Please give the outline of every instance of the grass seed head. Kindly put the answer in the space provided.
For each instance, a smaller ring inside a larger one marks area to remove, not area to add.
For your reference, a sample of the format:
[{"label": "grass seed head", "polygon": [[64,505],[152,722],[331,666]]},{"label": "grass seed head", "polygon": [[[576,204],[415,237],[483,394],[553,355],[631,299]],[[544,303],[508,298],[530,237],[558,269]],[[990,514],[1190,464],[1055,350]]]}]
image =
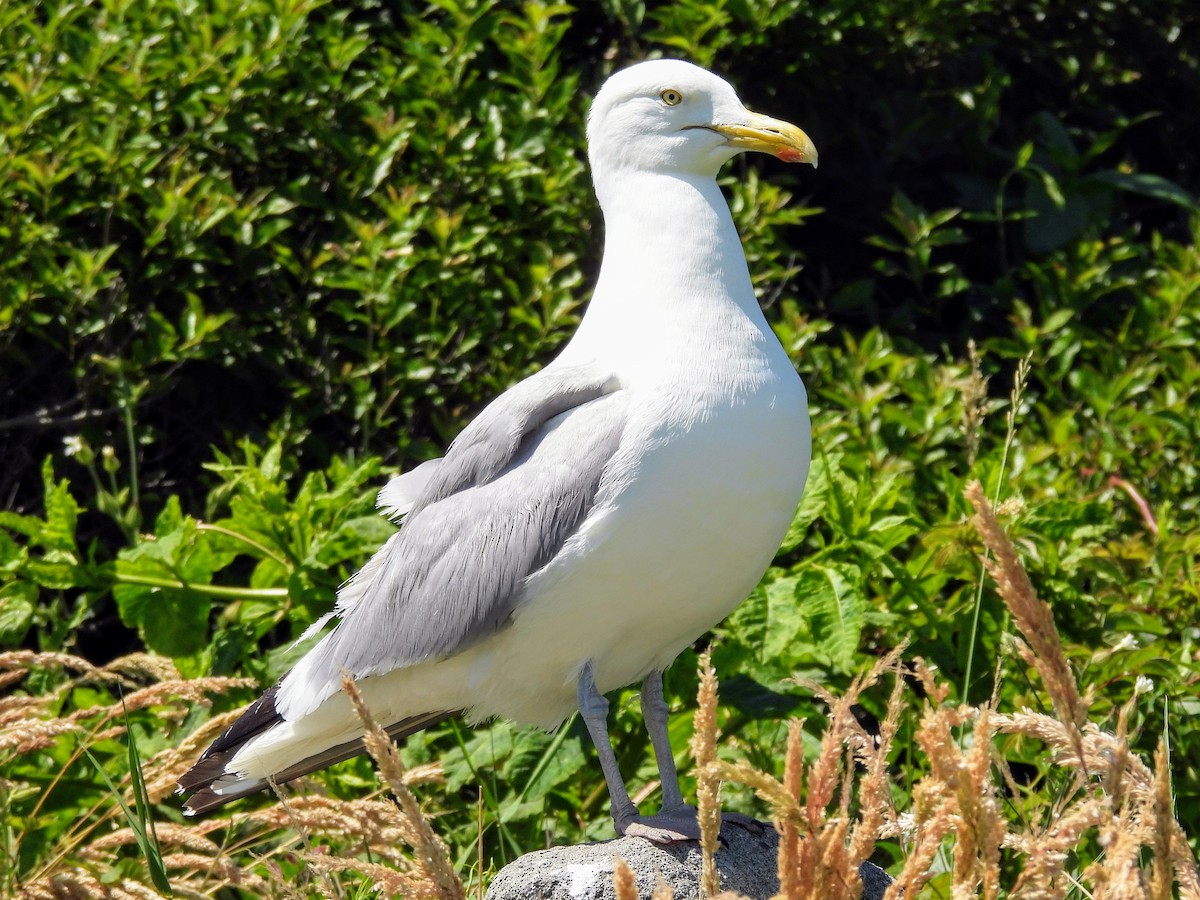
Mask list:
[{"label": "grass seed head", "polygon": [[397,802],[399,820],[411,837],[408,841],[412,847],[417,865],[439,891],[438,897],[448,900],[466,900],[465,888],[452,863],[446,844],[435,832],[422,812],[418,801],[406,784],[404,768],[395,745],[371,714],[353,678],[347,673],[343,673],[342,686],[365,728],[364,743]]},{"label": "grass seed head", "polygon": [[706,652],[700,657],[698,700],[691,747],[696,764],[697,782],[697,814],[701,835],[700,840],[702,855],[701,894],[710,898],[720,891],[720,880],[715,861],[721,822],[721,809],[719,793],[720,777],[715,766],[717,733],[717,680],[710,653]]}]

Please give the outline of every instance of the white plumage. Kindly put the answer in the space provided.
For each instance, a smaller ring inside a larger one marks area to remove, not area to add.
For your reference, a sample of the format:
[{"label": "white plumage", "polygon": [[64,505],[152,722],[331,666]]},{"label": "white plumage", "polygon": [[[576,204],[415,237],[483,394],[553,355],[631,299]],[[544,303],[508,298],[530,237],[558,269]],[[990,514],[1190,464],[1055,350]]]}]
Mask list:
[{"label": "white plumage", "polygon": [[[812,144],[799,128],[746,111],[727,82],[686,62],[656,60],[626,69],[608,80],[594,102],[587,130],[593,181],[605,218],[604,257],[593,299],[575,336],[550,366],[498,397],[454,442],[446,455],[397,478],[380,492],[380,504],[391,517],[405,516],[401,529],[339,594],[337,625],[180,780],[199,812],[264,786],[266,777],[289,778],[357,752],[361,727],[339,685],[343,668],[355,675],[373,714],[399,736],[459,710],[475,721],[498,715],[550,729],[581,707],[608,777],[618,831],[667,840],[693,834],[694,813],[682,803],[666,740],[660,674],[679,652],[730,612],[753,588],[775,553],[802,494],[811,452],[805,389],[758,306],[733,220],[714,178],[724,161],[745,150],[769,151],[786,160],[817,163]],[[646,678],[646,716],[663,774],[664,809],[658,817],[640,816],[628,800],[606,737],[603,693]]]}]

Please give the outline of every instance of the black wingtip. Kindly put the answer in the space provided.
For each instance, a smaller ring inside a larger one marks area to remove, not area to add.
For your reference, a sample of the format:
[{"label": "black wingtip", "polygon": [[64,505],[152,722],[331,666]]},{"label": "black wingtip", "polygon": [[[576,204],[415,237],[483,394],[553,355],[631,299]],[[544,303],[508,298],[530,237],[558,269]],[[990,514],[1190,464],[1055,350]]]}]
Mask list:
[{"label": "black wingtip", "polygon": [[192,817],[210,812],[228,803],[264,789],[268,786],[264,783],[256,780],[234,791],[218,793],[210,787],[200,789],[187,799],[183,811],[185,816]]},{"label": "black wingtip", "polygon": [[281,723],[283,719],[276,708],[275,701],[280,685],[276,683],[251,704],[245,711],[223,734],[217,738],[201,757],[201,760],[224,751],[238,749],[250,739]]},{"label": "black wingtip", "polygon": [[226,766],[246,742],[283,721],[275,706],[275,698],[280,687],[276,684],[263,693],[260,698],[251,704],[240,717],[205,750],[194,765],[177,780],[178,792],[193,794],[185,804],[185,813],[192,815],[207,811],[262,787],[259,783],[244,792],[232,794],[217,794],[211,790],[212,783],[226,773]]},{"label": "black wingtip", "polygon": [[180,792],[187,793],[197,791],[208,786],[213,781],[225,773],[225,765],[233,757],[233,751],[228,751],[212,753],[210,748],[191,768],[178,779],[177,787]]},{"label": "black wingtip", "polygon": [[[209,812],[225,804],[269,787],[265,779],[255,778],[239,783],[231,777],[217,790],[212,785],[228,773],[227,766],[246,742],[284,721],[274,705],[278,684],[267,691],[256,701],[219,737],[204,752],[193,766],[177,780],[178,792],[192,795],[185,800],[184,813],[189,817]],[[274,781],[281,784],[363,753],[364,747],[361,737],[320,751],[272,776]],[[433,725],[456,713],[452,712],[436,712],[404,719],[384,729],[393,740],[399,740],[408,735]]]}]

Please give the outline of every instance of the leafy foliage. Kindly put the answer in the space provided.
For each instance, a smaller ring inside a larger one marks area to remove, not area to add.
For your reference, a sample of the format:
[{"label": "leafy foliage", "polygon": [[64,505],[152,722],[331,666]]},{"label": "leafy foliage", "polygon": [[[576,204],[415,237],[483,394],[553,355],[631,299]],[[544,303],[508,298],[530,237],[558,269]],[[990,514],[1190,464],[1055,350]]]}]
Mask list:
[{"label": "leafy foliage", "polygon": [[[76,652],[99,666],[128,651],[153,650],[188,677],[242,675],[266,685],[295,659],[290,642],[332,602],[336,588],[391,531],[371,507],[385,471],[434,455],[485,400],[549,358],[574,325],[601,247],[581,149],[587,97],[613,67],[650,54],[684,55],[729,75],[749,104],[802,123],[823,152],[817,176],[740,159],[723,178],[764,308],[809,386],[817,447],[807,493],[778,557],[756,592],[714,634],[729,736],[756,767],[780,775],[790,713],[818,722],[824,710],[795,677],[842,687],[903,638],[957,689],[952,702],[1044,709],[1045,691],[1009,653],[1007,612],[983,581],[961,489],[976,477],[999,506],[1041,596],[1051,603],[1072,664],[1101,713],[1137,696],[1129,722],[1133,747],[1147,756],[1166,735],[1178,815],[1190,835],[1200,834],[1197,444],[1200,440],[1200,258],[1195,106],[1178,89],[1197,69],[1189,4],[911,3],[608,2],[597,5],[362,2],[97,2],[0,5],[0,435],[0,647]],[[462,867],[496,865],[544,842],[607,834],[605,796],[578,724],[550,737],[499,725],[469,733],[451,722],[404,747],[408,766],[441,761],[448,785],[434,812]],[[9,884],[45,867],[69,821],[108,801],[104,781],[63,742],[16,755],[0,749],[5,836],[37,822],[3,851]],[[652,794],[656,774],[629,696],[612,726],[624,770]],[[64,718],[114,699],[38,669],[19,686],[31,698],[54,692]],[[1052,794],[1063,776],[1025,745],[1010,740],[1003,750],[1030,790]],[[321,776],[333,797],[359,797],[374,780],[362,759]],[[164,733],[132,717],[159,751],[207,718],[195,708]],[[92,746],[105,772],[129,776],[125,750],[110,738]],[[669,675],[674,696],[695,696],[695,663],[688,653]],[[923,773],[914,757],[894,761],[897,802]],[[36,772],[47,761],[71,784],[70,796]],[[671,736],[682,750],[692,725],[676,715]],[[253,693],[233,687],[216,702],[230,709]],[[882,704],[864,694],[860,718],[883,717]]]}]

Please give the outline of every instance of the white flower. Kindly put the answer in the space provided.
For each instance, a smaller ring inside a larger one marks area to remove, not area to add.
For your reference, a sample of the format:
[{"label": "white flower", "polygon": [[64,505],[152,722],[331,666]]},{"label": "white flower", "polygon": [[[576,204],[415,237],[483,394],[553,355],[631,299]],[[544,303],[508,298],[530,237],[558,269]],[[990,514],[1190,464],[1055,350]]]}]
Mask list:
[{"label": "white flower", "polygon": [[78,455],[83,451],[85,446],[81,435],[70,435],[63,438],[64,452],[66,456],[71,457]]},{"label": "white flower", "polygon": [[1133,650],[1138,648],[1138,643],[1136,638],[1131,634],[1125,634],[1113,648],[1114,652],[1126,650]]},{"label": "white flower", "polygon": [[1152,691],[1154,687],[1154,683],[1152,679],[1146,676],[1137,676],[1134,688],[1134,695],[1138,696]]}]

